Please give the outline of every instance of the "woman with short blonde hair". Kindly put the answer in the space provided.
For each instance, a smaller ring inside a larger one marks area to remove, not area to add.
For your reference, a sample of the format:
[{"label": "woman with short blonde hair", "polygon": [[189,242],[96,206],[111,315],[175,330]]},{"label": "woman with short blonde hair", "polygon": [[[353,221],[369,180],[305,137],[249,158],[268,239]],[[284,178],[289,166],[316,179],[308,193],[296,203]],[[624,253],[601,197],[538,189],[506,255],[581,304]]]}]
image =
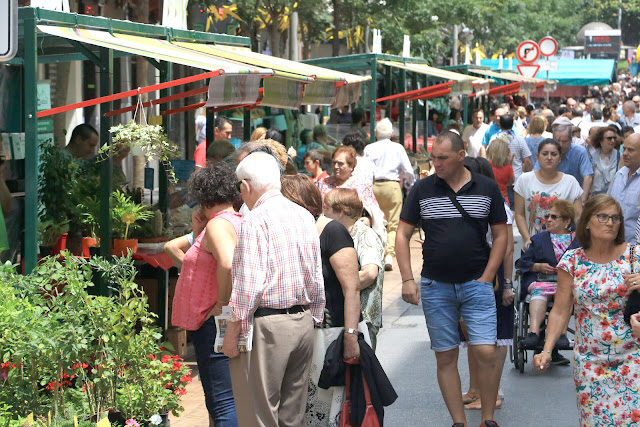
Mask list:
[{"label": "woman with short blonde hair", "polygon": [[495,180],[497,182],[503,197],[512,210],[515,208],[509,204],[509,201],[507,187],[514,184],[515,178],[513,168],[511,164],[512,156],[508,144],[508,138],[505,134],[497,137],[492,141],[487,150],[487,159],[490,163],[493,170]]}]

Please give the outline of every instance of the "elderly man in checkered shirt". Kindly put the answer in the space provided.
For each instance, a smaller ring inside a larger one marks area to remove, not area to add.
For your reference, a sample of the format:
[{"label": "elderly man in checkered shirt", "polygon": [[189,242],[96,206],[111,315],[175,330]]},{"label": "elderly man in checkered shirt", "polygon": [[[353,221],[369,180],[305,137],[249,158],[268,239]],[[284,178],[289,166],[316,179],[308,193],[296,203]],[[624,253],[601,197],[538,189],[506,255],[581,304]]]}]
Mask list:
[{"label": "elderly man in checkered shirt", "polygon": [[[232,292],[229,304],[232,310],[232,321],[228,325],[224,338],[223,351],[230,359],[230,368],[239,426],[284,426],[297,427],[303,425],[307,398],[307,385],[313,350],[314,322],[322,322],[325,303],[324,282],[322,272],[320,244],[314,218],[307,210],[285,198],[280,191],[280,171],[274,157],[265,153],[253,153],[242,160],[236,170],[241,195],[250,211],[245,217],[238,235],[232,270]],[[238,343],[240,334],[246,337],[253,328],[253,350],[239,354]]]}]

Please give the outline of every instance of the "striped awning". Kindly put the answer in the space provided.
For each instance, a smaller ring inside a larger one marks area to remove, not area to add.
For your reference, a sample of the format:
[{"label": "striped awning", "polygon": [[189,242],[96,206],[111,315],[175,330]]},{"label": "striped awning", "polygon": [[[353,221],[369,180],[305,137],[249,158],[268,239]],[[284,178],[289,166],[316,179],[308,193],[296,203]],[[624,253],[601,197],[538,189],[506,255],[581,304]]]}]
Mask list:
[{"label": "striped awning", "polygon": [[555,85],[556,81],[548,81],[544,79],[533,78],[524,76],[511,72],[499,72],[478,68],[469,68],[468,72],[496,79],[500,79],[515,82],[521,82],[520,92],[525,93],[529,93],[535,91],[537,87],[542,87],[544,84],[545,91]]},{"label": "striped awning", "polygon": [[138,55],[212,71],[220,71],[220,76],[211,77],[208,103],[217,106],[255,103],[259,96],[260,80],[265,77],[274,75],[274,71],[268,68],[257,67],[220,58],[210,55],[204,55],[171,43],[165,40],[116,33],[112,34],[105,31],[66,27],[38,25],[38,29],[45,33],[79,42],[126,52]]},{"label": "striped awning", "polygon": [[456,82],[453,86],[451,96],[462,95],[467,95],[473,93],[480,95],[488,91],[491,80],[479,78],[463,74],[437,68],[421,63],[404,63],[396,61],[379,60],[378,63],[389,66],[404,69],[413,72],[441,79],[445,81],[452,81]]},{"label": "striped awning", "polygon": [[[360,84],[370,80],[371,76],[361,76],[342,72],[285,59],[257,53],[243,47],[194,43],[176,42],[175,44],[185,48],[250,65],[269,68],[273,69],[275,73],[274,78],[293,79],[293,80],[306,79],[307,84],[304,88],[304,94],[301,101],[301,105],[334,105],[339,102],[337,87],[344,85],[355,85],[352,91],[360,94],[361,90]],[[263,103],[268,102],[264,99]]]}]

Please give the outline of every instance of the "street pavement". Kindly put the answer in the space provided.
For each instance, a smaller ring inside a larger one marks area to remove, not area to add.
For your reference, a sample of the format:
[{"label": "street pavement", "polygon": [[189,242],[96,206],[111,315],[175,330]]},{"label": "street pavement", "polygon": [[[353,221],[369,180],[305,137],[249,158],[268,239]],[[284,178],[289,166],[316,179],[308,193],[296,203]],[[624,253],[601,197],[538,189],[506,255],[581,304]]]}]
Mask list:
[{"label": "street pavement", "polygon": [[[386,409],[384,425],[388,427],[449,427],[452,423],[440,392],[436,377],[436,362],[434,354],[430,349],[429,337],[421,307],[405,303],[401,297],[401,278],[396,264],[394,270],[385,273],[383,297],[383,326],[378,337],[377,355],[399,396],[396,402]],[[578,425],[574,386],[571,366],[552,367],[544,374],[534,370],[529,351],[529,360],[522,375],[507,359],[502,377],[501,388],[505,396],[502,408],[496,411],[495,419],[503,427],[553,426],[572,427]],[[185,411],[181,417],[171,417],[171,427],[205,427],[209,426],[201,385],[198,380],[195,359],[192,352],[187,359],[194,371],[194,380],[187,388],[188,392],[183,401]],[[412,265],[415,278],[419,278],[422,262],[421,247],[417,232],[411,242]],[[469,378],[466,357],[467,352],[463,349],[460,353],[459,368],[464,393],[469,383]],[[478,426],[480,422],[480,411],[467,410],[468,426]],[[521,243],[515,227],[516,254],[520,253]],[[571,352],[563,352],[565,357],[571,358]]]}]

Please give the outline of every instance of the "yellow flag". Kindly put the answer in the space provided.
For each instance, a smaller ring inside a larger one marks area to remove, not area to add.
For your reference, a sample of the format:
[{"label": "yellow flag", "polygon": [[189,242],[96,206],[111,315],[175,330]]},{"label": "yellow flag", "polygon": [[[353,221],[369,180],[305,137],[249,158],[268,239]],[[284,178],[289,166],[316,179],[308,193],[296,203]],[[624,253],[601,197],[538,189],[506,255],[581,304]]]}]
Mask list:
[{"label": "yellow flag", "polygon": [[30,413],[27,417],[27,422],[29,423],[33,423],[34,421],[34,417],[33,413]]},{"label": "yellow flag", "polygon": [[109,421],[108,417],[104,416],[106,417],[104,418],[96,424],[96,427],[111,427],[111,425]]},{"label": "yellow flag", "polygon": [[78,427],[79,425],[77,416],[74,416],[74,427]]}]

